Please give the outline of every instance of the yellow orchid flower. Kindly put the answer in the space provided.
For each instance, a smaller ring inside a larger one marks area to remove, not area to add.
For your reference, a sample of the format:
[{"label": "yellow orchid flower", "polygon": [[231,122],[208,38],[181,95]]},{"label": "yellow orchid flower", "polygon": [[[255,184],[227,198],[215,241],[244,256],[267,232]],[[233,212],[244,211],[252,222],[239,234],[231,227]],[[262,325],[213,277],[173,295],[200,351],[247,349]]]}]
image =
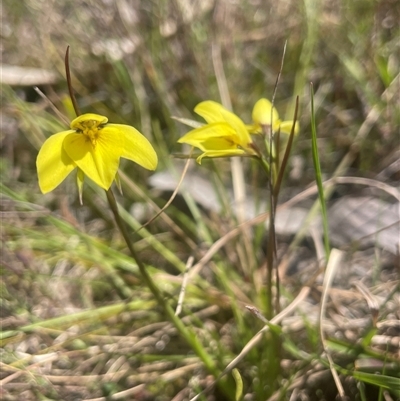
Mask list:
[{"label": "yellow orchid flower", "polygon": [[56,188],[74,169],[78,168],[77,182],[80,194],[82,189],[84,174],[104,189],[108,190],[116,177],[121,157],[131,160],[149,170],[155,170],[158,162],[157,156],[151,144],[141,133],[131,126],[118,124],[108,124],[107,117],[95,114],[84,114],[71,121],[70,130],[57,133],[49,137],[44,143],[39,152],[36,162],[40,188],[43,193],[49,192]]},{"label": "yellow orchid flower", "polygon": [[[255,103],[252,114],[254,125],[247,127],[251,133],[262,133],[262,126],[271,126],[271,116],[272,118],[272,128],[273,132],[277,132],[279,130],[283,133],[290,134],[293,125],[293,121],[282,121],[279,119],[279,115],[275,108],[276,107],[272,108],[272,104],[268,99],[262,98]],[[297,134],[299,130],[299,125],[296,121],[295,130],[295,134]]]},{"label": "yellow orchid flower", "polygon": [[210,158],[223,157],[238,156],[247,154],[252,155],[258,155],[251,146],[252,142],[250,135],[241,119],[218,103],[213,101],[203,101],[196,106],[194,111],[206,120],[206,124],[189,132],[177,141],[180,143],[186,143],[198,148],[204,152],[196,160],[200,165],[203,157],[212,157]]}]

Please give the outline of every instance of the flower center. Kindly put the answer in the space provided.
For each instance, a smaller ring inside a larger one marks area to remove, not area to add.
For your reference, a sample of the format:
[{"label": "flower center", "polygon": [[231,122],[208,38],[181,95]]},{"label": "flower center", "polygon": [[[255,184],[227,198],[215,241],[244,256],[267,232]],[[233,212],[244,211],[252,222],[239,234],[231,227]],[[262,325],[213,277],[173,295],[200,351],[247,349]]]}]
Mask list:
[{"label": "flower center", "polygon": [[91,140],[90,141],[92,145],[94,149],[95,148],[97,139],[99,138],[101,129],[102,129],[101,122],[94,120],[85,120],[78,123],[77,123],[75,128],[77,132],[81,133],[86,136],[87,140]]}]

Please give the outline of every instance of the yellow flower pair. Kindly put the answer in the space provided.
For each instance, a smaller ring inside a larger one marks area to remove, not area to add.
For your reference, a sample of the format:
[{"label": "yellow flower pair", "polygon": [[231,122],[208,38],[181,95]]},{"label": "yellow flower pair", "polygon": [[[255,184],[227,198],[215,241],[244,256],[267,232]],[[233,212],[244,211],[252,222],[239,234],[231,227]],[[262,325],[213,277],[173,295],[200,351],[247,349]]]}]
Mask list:
[{"label": "yellow flower pair", "polygon": [[[86,175],[98,185],[107,191],[117,176],[120,158],[125,158],[133,161],[149,170],[155,170],[158,162],[157,156],[151,144],[141,133],[131,126],[118,124],[109,124],[106,117],[95,114],[84,114],[73,120],[70,125],[71,129],[53,135],[46,140],[39,152],[37,159],[37,166],[40,190],[44,193],[49,192],[56,188],[74,169],[78,169],[77,180],[79,191],[81,196],[84,177]],[[280,121],[278,113],[267,99],[260,99],[254,106],[252,117],[254,124],[250,126],[246,126],[241,119],[218,103],[213,101],[205,101],[198,104],[194,111],[206,120],[206,124],[187,133],[178,142],[188,144],[198,148],[203,152],[197,159],[198,164],[205,157],[257,156],[258,154],[254,147],[250,133],[261,133],[266,131],[262,128],[272,126],[272,130],[290,133],[294,121]],[[295,132],[297,133],[299,127],[296,123]]]},{"label": "yellow flower pair", "polygon": [[[196,159],[199,165],[204,157],[226,157],[246,155],[253,156],[258,154],[253,145],[250,133],[260,133],[264,132],[263,127],[271,127],[274,132],[279,131],[289,134],[293,125],[293,121],[281,121],[277,111],[267,99],[261,99],[254,105],[252,116],[254,125],[246,126],[241,119],[218,103],[213,101],[205,101],[200,103],[195,107],[194,111],[206,120],[207,124],[191,131],[178,140],[179,143],[186,143],[198,148],[204,152]],[[299,131],[297,122],[295,128],[295,134]]]}]

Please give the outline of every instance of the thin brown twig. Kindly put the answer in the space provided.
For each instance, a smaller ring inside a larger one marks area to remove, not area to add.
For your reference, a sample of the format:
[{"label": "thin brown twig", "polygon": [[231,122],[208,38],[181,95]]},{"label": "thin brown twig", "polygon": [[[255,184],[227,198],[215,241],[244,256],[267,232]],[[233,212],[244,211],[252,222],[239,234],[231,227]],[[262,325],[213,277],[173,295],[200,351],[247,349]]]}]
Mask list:
[{"label": "thin brown twig", "polygon": [[33,87],[33,88],[38,95],[44,100],[59,118],[68,126],[69,126],[69,122],[68,118],[61,113],[50,99],[36,86]]},{"label": "thin brown twig", "polygon": [[77,116],[81,116],[81,113],[76,100],[73,89],[71,75],[70,71],[69,56],[69,51],[70,47],[68,44],[66,51],[65,58],[65,62],[66,78],[69,92],[73,107]]},{"label": "thin brown twig", "polygon": [[[276,94],[283,69],[285,55],[286,53],[287,41],[285,41],[282,55],[280,68],[276,80],[271,103],[272,103],[270,120],[271,122],[269,129],[269,163],[270,167],[269,172],[270,196],[270,205],[269,210],[270,214],[268,235],[267,256],[267,308],[266,313],[268,318],[273,317],[273,310],[275,307],[275,312],[279,312],[280,308],[280,282],[278,269],[275,269],[276,293],[275,304],[273,308],[272,295],[272,276],[274,264],[277,257],[277,244],[275,228],[275,216],[278,194],[275,190],[276,182],[276,171],[280,168],[276,158],[274,161],[273,141],[274,142],[273,114]],[[273,167],[274,162],[276,167]]]},{"label": "thin brown twig", "polygon": [[[151,198],[147,196],[141,188],[131,180],[129,178],[126,174],[119,170],[119,175],[124,182],[129,188],[140,196],[145,200],[147,204],[151,205],[158,213],[161,209]],[[159,213],[162,219],[171,227],[173,231],[183,239],[189,247],[193,250],[197,249],[197,245],[192,239],[188,237],[182,229],[166,214]]]},{"label": "thin brown twig", "polygon": [[277,179],[273,189],[274,193],[275,207],[276,207],[279,194],[282,181],[283,181],[283,176],[289,159],[290,153],[292,147],[294,136],[299,107],[299,96],[297,96],[296,99],[295,112],[291,131],[285,151],[284,156],[282,160],[281,167],[279,170]]},{"label": "thin brown twig", "polygon": [[180,178],[178,183],[174,191],[169,199],[166,203],[158,212],[158,213],[145,223],[139,228],[135,231],[137,232],[151,223],[159,217],[171,204],[177,195],[185,177],[188,169],[193,151],[193,147],[192,147],[188,158],[186,162]]}]

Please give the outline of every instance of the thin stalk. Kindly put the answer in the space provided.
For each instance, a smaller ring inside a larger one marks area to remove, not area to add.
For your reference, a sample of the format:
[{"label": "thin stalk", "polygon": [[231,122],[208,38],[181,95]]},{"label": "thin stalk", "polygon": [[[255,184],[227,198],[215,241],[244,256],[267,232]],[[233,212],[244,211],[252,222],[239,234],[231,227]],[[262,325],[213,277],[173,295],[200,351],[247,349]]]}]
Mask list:
[{"label": "thin stalk", "polygon": [[[276,248],[275,225],[275,214],[278,202],[279,193],[290,154],[293,142],[297,118],[299,99],[297,95],[296,101],[296,105],[292,128],[281,165],[280,165],[279,161],[279,157],[280,133],[279,129],[277,133],[278,138],[275,162],[276,160],[276,168],[278,172],[276,179],[271,186],[271,203],[273,203],[271,209],[271,216],[274,219],[269,221],[272,222],[272,226],[274,237],[274,253],[276,257]],[[276,313],[280,313],[280,282],[279,271],[276,267],[275,273],[277,294],[276,298],[275,309]]]},{"label": "thin stalk", "polygon": [[278,197],[283,179],[284,174],[289,158],[294,138],[294,134],[298,115],[299,103],[299,98],[297,95],[296,99],[295,110],[291,132],[286,146],[285,153],[283,157],[276,182],[274,186],[274,191],[275,207],[276,209]]},{"label": "thin stalk", "polygon": [[[268,232],[267,253],[266,266],[267,264],[266,289],[266,307],[265,314],[267,319],[271,319],[274,315],[272,298],[272,276],[274,259],[275,251],[275,246],[274,217],[274,203],[273,199],[271,194],[271,198],[268,206],[269,210],[269,228]],[[268,163],[264,156],[259,159],[261,165],[268,177],[269,182],[270,192],[272,195],[273,189],[273,185],[271,181],[274,176],[273,171],[275,166],[273,165],[272,156],[270,160],[272,163]]]},{"label": "thin stalk", "polygon": [[76,115],[80,117],[81,113],[76,100],[73,89],[70,71],[69,60],[69,52],[70,46],[67,46],[67,48],[65,56],[65,63],[66,77],[69,93]]},{"label": "thin stalk", "polygon": [[119,214],[117,202],[111,189],[106,191],[107,199],[117,225],[125,241],[130,252],[138,267],[144,282],[150,290],[155,298],[159,306],[163,308],[164,312],[168,318],[173,324],[179,333],[187,342],[192,349],[202,361],[210,373],[217,377],[219,373],[214,362],[193,333],[185,326],[180,318],[176,315],[174,310],[168,302],[164,298],[160,290],[156,285],[140,258],[138,256],[132,243],[127,229]]},{"label": "thin stalk", "polygon": [[327,212],[324,191],[322,181],[322,176],[319,158],[317,143],[317,136],[315,120],[314,99],[314,94],[313,85],[314,84],[310,83],[311,101],[311,123],[312,145],[312,153],[315,172],[315,176],[318,189],[319,199],[321,208],[324,238],[325,256],[325,261],[329,260],[330,249],[329,238],[329,232]]},{"label": "thin stalk", "polygon": [[[260,162],[268,177],[270,190],[269,213],[269,224],[266,263],[267,267],[266,288],[266,309],[265,313],[268,319],[272,319],[273,315],[280,312],[280,280],[278,268],[275,269],[275,287],[276,291],[275,302],[273,300],[273,275],[276,256],[275,214],[280,190],[284,174],[288,161],[293,141],[298,109],[298,96],[296,102],[296,108],[294,120],[291,132],[281,165],[279,159],[280,130],[277,131],[278,139],[278,143],[276,143],[272,127],[262,126],[267,153],[269,157],[269,162],[263,157],[260,158]],[[269,362],[268,367],[268,380],[271,390],[275,389],[280,372],[281,349],[282,350],[281,340],[276,333],[270,332],[269,337],[270,346],[266,348],[266,356]]]},{"label": "thin stalk", "polygon": [[[277,201],[277,195],[275,191],[275,184],[278,178],[279,166],[279,156],[276,155],[275,142],[274,122],[273,115],[276,95],[283,68],[285,55],[286,53],[287,41],[285,41],[279,72],[277,76],[271,101],[272,105],[270,118],[271,124],[268,126],[262,126],[262,130],[266,149],[269,156],[269,170],[265,169],[265,163],[262,164],[267,174],[269,181],[270,192],[269,213],[270,213],[269,220],[268,240],[267,249],[267,306],[266,315],[268,319],[272,319],[274,312],[272,297],[272,277],[274,261],[277,253],[276,250],[275,219],[275,213]],[[277,295],[275,304],[276,308],[275,312],[279,313],[279,300],[280,296],[279,291],[279,275],[276,269],[276,283]]]}]

